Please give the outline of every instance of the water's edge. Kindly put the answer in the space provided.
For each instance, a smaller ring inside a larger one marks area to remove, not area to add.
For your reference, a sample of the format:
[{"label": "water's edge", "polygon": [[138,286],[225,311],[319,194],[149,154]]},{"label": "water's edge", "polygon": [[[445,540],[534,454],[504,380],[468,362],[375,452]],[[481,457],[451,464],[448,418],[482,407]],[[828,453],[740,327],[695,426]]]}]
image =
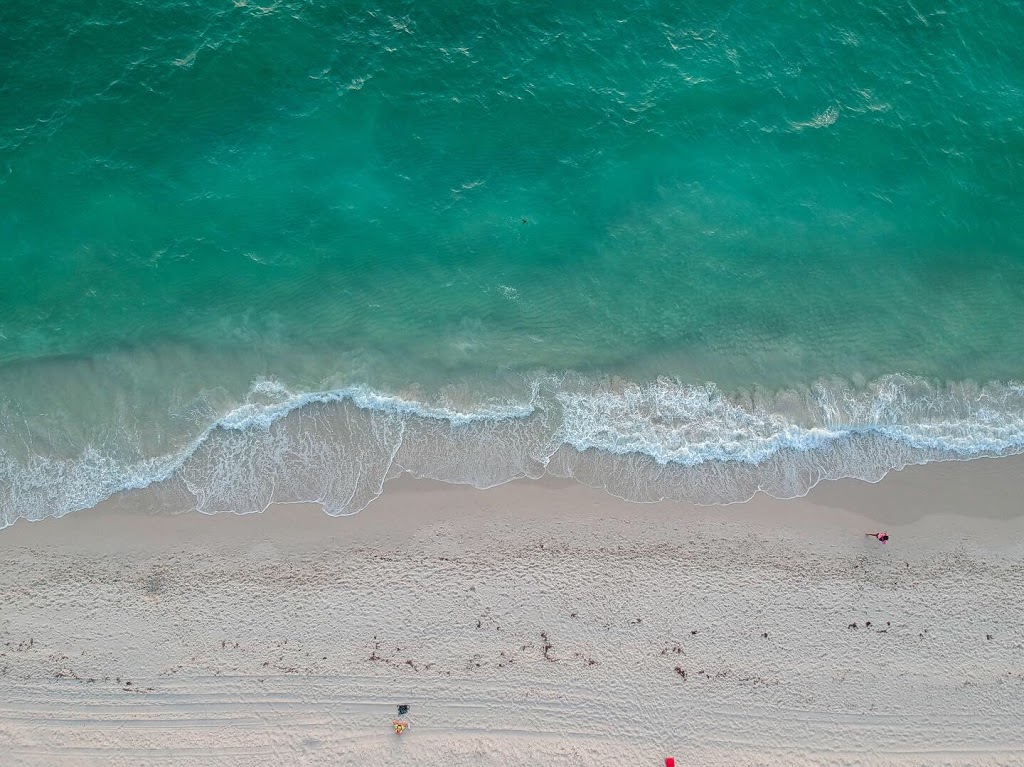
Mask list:
[{"label": "water's edge", "polygon": [[[402,474],[487,489],[519,478],[567,477],[633,502],[675,500],[706,504],[740,503],[760,491],[778,498],[800,497],[824,479],[856,478],[873,482],[910,464],[1024,453],[1024,384],[939,384],[895,374],[858,388],[840,381],[820,381],[800,391],[724,393],[712,384],[693,386],[665,379],[645,384],[598,382],[574,375],[537,375],[530,380],[528,399],[463,403],[442,395],[427,402],[359,387],[318,391],[294,391],[269,379],[253,383],[245,400],[174,450],[126,462],[98,443],[87,443],[61,456],[0,450],[0,529],[20,518],[36,520],[90,508],[121,491],[151,488],[174,509],[243,513],[260,511],[274,503],[313,502],[333,516],[359,512],[381,493],[386,481]],[[112,444],[125,445],[126,431],[110,435]]]}]

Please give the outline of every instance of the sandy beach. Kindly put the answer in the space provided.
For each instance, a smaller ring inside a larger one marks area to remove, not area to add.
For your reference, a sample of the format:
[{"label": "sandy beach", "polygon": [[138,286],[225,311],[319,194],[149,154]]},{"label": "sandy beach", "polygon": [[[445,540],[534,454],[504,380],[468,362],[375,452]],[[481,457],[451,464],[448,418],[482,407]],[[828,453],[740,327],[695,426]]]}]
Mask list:
[{"label": "sandy beach", "polygon": [[[669,754],[681,765],[1008,765],[1024,763],[1024,518],[1020,506],[1024,460],[1012,458],[911,467],[874,485],[852,480],[821,484],[802,500],[778,501],[759,496],[749,503],[705,508],[666,503],[637,506],[568,482],[520,482],[485,491],[400,478],[388,484],[382,497],[357,516],[330,519],[314,507],[281,506],[256,516],[161,514],[138,492],[59,520],[18,524],[0,533],[0,765],[661,765]],[[409,704],[411,729],[398,738],[390,728],[398,704]],[[893,539],[884,547],[863,533],[886,528]]]}]

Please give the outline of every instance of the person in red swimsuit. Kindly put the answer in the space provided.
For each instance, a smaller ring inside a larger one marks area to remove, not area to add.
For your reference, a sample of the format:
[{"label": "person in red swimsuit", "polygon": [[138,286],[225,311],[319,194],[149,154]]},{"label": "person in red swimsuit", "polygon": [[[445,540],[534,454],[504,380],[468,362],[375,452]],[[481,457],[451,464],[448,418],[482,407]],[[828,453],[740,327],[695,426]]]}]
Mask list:
[{"label": "person in red swimsuit", "polygon": [[886,532],[875,532],[873,533],[866,533],[867,536],[875,537],[879,541],[884,544],[888,541],[889,537]]}]

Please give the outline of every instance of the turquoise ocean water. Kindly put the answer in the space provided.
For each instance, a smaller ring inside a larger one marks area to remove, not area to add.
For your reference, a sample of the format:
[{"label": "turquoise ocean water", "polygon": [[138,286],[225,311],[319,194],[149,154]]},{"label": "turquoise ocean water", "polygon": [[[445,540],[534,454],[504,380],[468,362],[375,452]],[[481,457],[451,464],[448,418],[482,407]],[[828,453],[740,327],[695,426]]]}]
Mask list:
[{"label": "turquoise ocean water", "polygon": [[0,525],[87,508],[121,489],[155,486],[177,507],[251,512],[273,501],[319,501],[330,514],[359,511],[399,472],[482,486],[544,473],[572,477],[632,500],[742,501],[759,488],[779,496],[799,495],[821,478],[879,476],[906,463],[1022,452],[1024,433],[1024,10],[1016,0],[746,2],[342,2],[173,0],[158,4],[124,0],[7,0],[0,13]]}]

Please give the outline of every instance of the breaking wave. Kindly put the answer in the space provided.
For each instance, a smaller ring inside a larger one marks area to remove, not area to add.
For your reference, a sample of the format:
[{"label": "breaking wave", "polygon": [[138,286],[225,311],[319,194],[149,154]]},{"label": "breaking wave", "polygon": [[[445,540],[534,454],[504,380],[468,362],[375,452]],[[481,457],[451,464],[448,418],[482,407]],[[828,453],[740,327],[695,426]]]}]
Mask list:
[{"label": "breaking wave", "polygon": [[120,491],[157,486],[176,508],[239,513],[259,511],[276,502],[316,502],[332,516],[359,512],[379,494],[388,479],[403,474],[487,488],[518,478],[548,475],[574,479],[632,501],[679,500],[707,504],[741,502],[759,491],[778,497],[799,497],[820,480],[853,477],[874,481],[907,464],[1024,452],[1024,384],[939,384],[895,374],[860,387],[841,381],[821,381],[801,390],[724,392],[712,384],[688,385],[672,380],[637,383],[597,382],[577,375],[542,375],[527,381],[522,396],[477,400],[450,392],[424,400],[357,387],[301,393],[269,379],[253,383],[246,398],[175,450],[127,461],[110,443],[134,438],[126,429],[61,455],[0,450],[0,528],[19,518],[40,519],[91,507]]}]

